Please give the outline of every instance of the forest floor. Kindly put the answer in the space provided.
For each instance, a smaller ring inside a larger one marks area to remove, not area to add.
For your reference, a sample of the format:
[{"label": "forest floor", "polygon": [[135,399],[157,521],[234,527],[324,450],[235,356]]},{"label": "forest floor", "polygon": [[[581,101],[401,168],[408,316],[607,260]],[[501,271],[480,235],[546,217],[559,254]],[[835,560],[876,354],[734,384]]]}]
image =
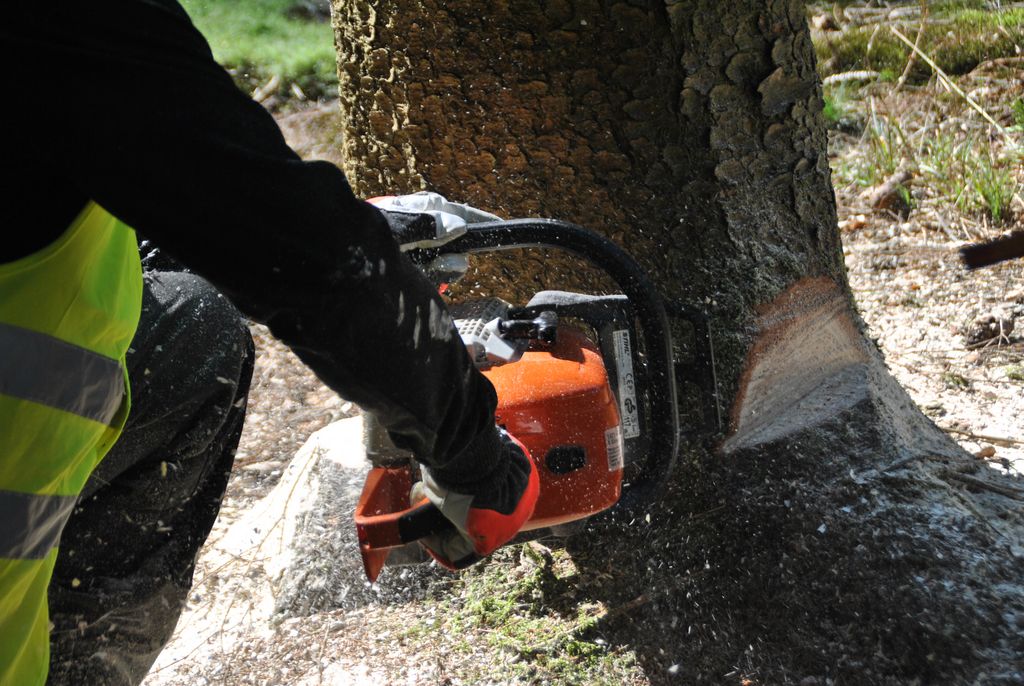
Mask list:
[{"label": "forest floor", "polygon": [[[483,683],[628,684],[690,683],[698,679],[668,653],[641,655],[626,625],[657,597],[658,588],[600,588],[623,582],[613,571],[580,574],[581,560],[542,541],[504,549],[479,568],[455,578],[433,568],[385,572],[379,585],[364,584],[356,551],[336,564],[349,570],[345,589],[334,589],[335,606],[300,615],[276,612],[261,563],[226,553],[216,545],[284,476],[293,457],[312,432],[358,411],[328,390],[261,326],[253,326],[258,356],[246,427],[221,515],[199,561],[193,592],[177,632],[145,683],[149,686],[273,684],[479,684]],[[964,244],[997,235],[1023,216],[1021,164],[1013,167],[999,224],[982,205],[952,204],[936,179],[930,142],[946,136],[955,150],[984,148],[992,160],[1019,153],[1022,137],[995,78],[982,72],[959,82],[1001,119],[1005,133],[999,133],[957,97],[950,97],[935,81],[918,88],[868,87],[847,98],[832,135],[833,175],[849,278],[861,314],[893,373],[923,410],[958,443],[994,470],[1024,473],[1024,259],[969,273],[959,264],[957,250]],[[294,146],[312,156],[329,157],[332,105],[289,117],[282,122]],[[758,684],[739,658],[733,671],[703,679],[711,683]],[[893,201],[878,202],[877,189],[903,171]],[[347,527],[351,503],[339,503],[340,526]],[[1004,78],[1020,82],[1024,66],[1015,64]],[[826,684],[812,674],[799,684]]]}]

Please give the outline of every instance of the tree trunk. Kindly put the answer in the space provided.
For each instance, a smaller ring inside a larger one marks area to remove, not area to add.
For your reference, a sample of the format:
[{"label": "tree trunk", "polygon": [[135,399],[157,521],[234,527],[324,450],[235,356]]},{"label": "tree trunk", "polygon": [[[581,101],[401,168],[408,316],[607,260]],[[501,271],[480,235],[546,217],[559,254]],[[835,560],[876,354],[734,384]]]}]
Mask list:
[{"label": "tree trunk", "polygon": [[[429,189],[508,217],[549,216],[576,222],[612,237],[650,272],[666,299],[700,308],[711,318],[727,432],[712,454],[689,448],[664,500],[652,507],[652,526],[603,524],[578,556],[606,568],[611,558],[625,600],[643,594],[649,601],[642,617],[610,619],[604,630],[636,649],[652,681],[670,680],[669,665],[685,664],[690,681],[720,682],[728,672],[775,684],[812,678],[845,683],[1019,682],[1024,679],[1024,591],[1022,587],[1021,487],[977,467],[921,413],[888,374],[876,348],[863,337],[846,279],[829,174],[821,94],[802,2],[507,0],[502,2],[334,0],[348,176],[365,196]],[[522,256],[485,261],[473,282],[564,285],[567,264]],[[633,537],[629,546],[609,545],[623,536]]]}]

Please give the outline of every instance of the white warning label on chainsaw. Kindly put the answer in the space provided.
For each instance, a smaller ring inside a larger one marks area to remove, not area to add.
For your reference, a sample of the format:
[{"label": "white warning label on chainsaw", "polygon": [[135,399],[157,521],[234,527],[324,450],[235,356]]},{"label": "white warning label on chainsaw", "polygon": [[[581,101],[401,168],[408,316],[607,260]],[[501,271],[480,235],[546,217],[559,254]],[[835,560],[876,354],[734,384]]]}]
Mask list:
[{"label": "white warning label on chainsaw", "polygon": [[608,459],[608,467],[609,471],[623,470],[624,465],[623,455],[624,451],[624,441],[621,426],[616,426],[605,431],[605,436],[606,448]]},{"label": "white warning label on chainsaw", "polygon": [[619,408],[624,438],[634,438],[640,435],[640,428],[638,410],[636,398],[636,383],[633,368],[632,346],[628,329],[613,332],[613,339],[618,379]]}]

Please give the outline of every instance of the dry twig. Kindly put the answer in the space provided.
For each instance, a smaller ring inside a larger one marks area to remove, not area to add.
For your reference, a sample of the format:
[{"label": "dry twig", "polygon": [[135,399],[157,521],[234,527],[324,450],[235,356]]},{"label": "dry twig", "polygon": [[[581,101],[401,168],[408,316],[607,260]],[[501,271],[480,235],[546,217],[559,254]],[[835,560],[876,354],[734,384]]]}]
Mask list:
[{"label": "dry twig", "polygon": [[628,613],[635,609],[649,604],[651,600],[649,596],[645,594],[641,595],[616,607],[610,609],[604,614],[603,619],[607,621],[620,615]]},{"label": "dry twig", "polygon": [[915,37],[914,48],[909,55],[907,63],[903,72],[899,78],[895,86],[895,90],[901,90],[916,62],[917,52],[917,46],[919,46],[926,27],[929,13],[929,9],[928,0],[921,0],[921,8],[922,14],[916,38]]},{"label": "dry twig", "polygon": [[929,65],[944,84],[960,96],[1001,134],[1011,147],[1016,148],[1017,144],[1009,132],[990,116],[986,110],[954,83],[950,77],[941,69],[936,62],[919,48],[895,27],[890,26],[890,31],[905,43]]},{"label": "dry twig", "polygon": [[1024,446],[1024,441],[1017,440],[1006,437],[978,434],[972,432],[951,427],[946,426],[941,428],[946,432],[955,433],[973,439],[1007,447]]}]

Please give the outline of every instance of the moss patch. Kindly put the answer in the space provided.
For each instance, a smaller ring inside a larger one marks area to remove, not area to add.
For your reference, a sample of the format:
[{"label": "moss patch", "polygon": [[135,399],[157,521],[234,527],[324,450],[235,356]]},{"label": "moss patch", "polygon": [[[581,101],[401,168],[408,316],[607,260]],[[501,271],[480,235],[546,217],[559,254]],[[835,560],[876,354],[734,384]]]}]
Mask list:
[{"label": "moss patch", "polygon": [[[946,73],[955,75],[967,73],[984,61],[1017,54],[1024,46],[1024,8],[991,9],[975,7],[975,3],[954,2],[950,3],[932,3],[924,32],[919,45]],[[893,25],[913,41],[916,37],[921,18],[890,21],[887,16],[879,14],[878,20],[860,24],[839,24],[839,30],[815,31],[814,41],[822,75],[868,69],[892,76],[902,75],[912,51],[888,28]],[[923,82],[931,76],[931,68],[921,60],[917,60],[909,75],[910,82]]]},{"label": "moss patch", "polygon": [[[619,685],[645,682],[632,649],[611,645],[600,637],[598,627],[609,611],[601,602],[577,601],[577,587],[581,582],[578,571],[570,556],[563,550],[550,550],[536,542],[500,550],[486,565],[463,572],[440,604],[434,617],[417,622],[408,628],[406,635],[410,640],[436,640],[441,635],[454,652],[465,656],[465,660],[451,660],[467,666],[466,673],[458,675],[469,683],[509,683],[596,684]],[[485,654],[488,659],[471,659],[479,653]]]}]

